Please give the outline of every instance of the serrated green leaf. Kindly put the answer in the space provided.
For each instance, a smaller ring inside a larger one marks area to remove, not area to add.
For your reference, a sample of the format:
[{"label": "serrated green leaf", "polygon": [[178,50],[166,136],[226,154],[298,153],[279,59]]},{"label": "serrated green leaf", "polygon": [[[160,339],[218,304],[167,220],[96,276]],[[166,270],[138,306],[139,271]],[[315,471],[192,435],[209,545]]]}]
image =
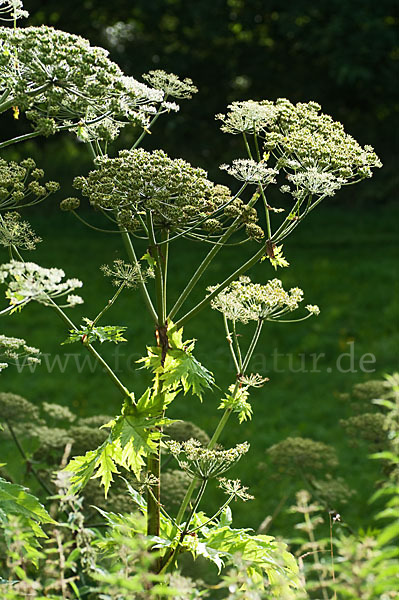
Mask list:
[{"label": "serrated green leaf", "polygon": [[132,487],[130,483],[125,479],[126,487],[127,485],[128,492],[132,499],[142,510],[146,510],[147,508],[147,503],[146,501],[140,493]]},{"label": "serrated green leaf", "polygon": [[107,444],[102,451],[96,464],[97,471],[93,478],[100,478],[101,483],[104,487],[104,492],[106,498],[107,496],[110,484],[113,480],[113,474],[118,474],[119,472],[117,469],[115,462],[115,448],[113,444]]},{"label": "serrated green leaf", "polygon": [[222,558],[223,555],[213,548],[209,546],[203,542],[198,542],[195,548],[195,553],[197,556],[200,555],[214,563],[217,566],[219,574],[224,566],[224,562]]},{"label": "serrated green leaf", "polygon": [[[183,334],[183,328],[181,328],[177,330],[173,330],[172,333],[168,333],[168,337],[169,341],[171,347],[175,349],[182,349],[183,347],[183,342],[182,338]],[[170,323],[169,325],[169,329],[172,329],[174,323]]]},{"label": "serrated green leaf", "polygon": [[265,573],[270,583],[278,582],[279,586],[284,586],[295,588],[302,587],[298,575],[299,570],[294,557],[286,549],[286,545],[278,543],[273,537],[262,535],[251,535],[248,529],[233,529],[228,526],[209,529],[206,533],[203,540],[208,550],[212,548],[224,559],[234,562],[234,556],[239,554],[244,562],[248,562],[248,572],[255,584],[262,588]]},{"label": "serrated green leaf", "polygon": [[21,515],[29,520],[30,528],[34,531],[35,535],[44,535],[42,531],[37,528],[37,523],[57,523],[50,516],[44,507],[35,496],[31,494],[23,487],[17,484],[13,484],[0,477],[0,508],[3,514]]},{"label": "serrated green leaf", "polygon": [[107,441],[95,450],[89,451],[83,456],[77,456],[72,459],[65,468],[64,471],[72,473],[70,480],[71,484],[70,491],[73,495],[83,488],[92,477],[102,451],[105,446],[108,442]]},{"label": "serrated green leaf", "polygon": [[122,335],[127,328],[123,326],[105,326],[101,327],[97,326],[93,327],[91,323],[93,323],[87,319],[83,319],[89,324],[76,330],[70,330],[70,335],[61,345],[79,342],[85,344],[85,345],[93,343],[97,341],[101,343],[108,342],[118,343],[128,341]]},{"label": "serrated green leaf", "polygon": [[168,356],[172,357],[173,362],[167,366],[166,360],[164,371],[160,377],[166,387],[175,388],[181,383],[185,394],[190,391],[202,400],[202,396],[206,388],[211,388],[214,383],[213,374],[209,371],[188,351],[175,349],[168,352]]},{"label": "serrated green leaf", "polygon": [[121,457],[122,465],[133,471],[138,479],[142,469],[145,464],[144,458],[156,451],[157,447],[157,442],[161,436],[161,432],[153,428],[160,427],[163,423],[164,419],[151,418],[138,414],[138,416],[132,415],[118,417],[112,430],[112,437],[119,442],[122,452]]}]

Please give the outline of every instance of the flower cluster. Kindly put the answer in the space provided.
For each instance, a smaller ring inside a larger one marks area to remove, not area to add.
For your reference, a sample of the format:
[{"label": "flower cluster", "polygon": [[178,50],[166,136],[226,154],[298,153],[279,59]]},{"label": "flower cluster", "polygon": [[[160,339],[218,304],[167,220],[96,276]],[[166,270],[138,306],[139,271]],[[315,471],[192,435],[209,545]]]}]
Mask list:
[{"label": "flower cluster", "polygon": [[239,377],[239,381],[245,388],[249,388],[251,387],[255,388],[259,388],[263,386],[265,383],[269,381],[269,378],[265,378],[260,375],[261,374],[256,373],[252,373],[248,375],[242,375]]},{"label": "flower cluster", "polygon": [[[203,169],[194,167],[182,159],[172,159],[162,150],[147,151],[143,149],[122,150],[116,158],[100,157],[96,159],[97,169],[90,172],[87,177],[75,177],[74,187],[81,190],[82,194],[89,198],[91,205],[104,211],[111,211],[116,219],[120,227],[134,233],[142,230],[148,238],[152,227],[176,232],[180,235],[195,239],[219,240],[221,233],[233,219],[237,221],[237,229],[244,229],[247,237],[259,240],[264,237],[263,229],[257,224],[258,218],[256,209],[236,196],[232,197],[229,189],[225,186],[211,183]],[[74,210],[80,202],[74,198],[69,198],[61,202],[61,209],[66,210]],[[259,176],[272,177],[269,168],[264,171],[256,166]],[[252,164],[253,178],[257,178]]]},{"label": "flower cluster", "polygon": [[75,177],[74,187],[82,190],[83,195],[88,197],[92,205],[98,208],[115,211],[120,224],[130,231],[144,227],[147,212],[151,212],[154,226],[172,229],[182,225],[186,226],[211,213],[217,203],[217,199],[211,196],[213,185],[207,178],[206,172],[199,168],[195,168],[182,159],[171,159],[161,150],[150,152],[141,149],[120,151],[118,158],[110,158],[106,157],[97,159],[97,169],[89,173],[88,177]]},{"label": "flower cluster", "polygon": [[291,193],[295,197],[301,198],[304,193],[314,196],[333,196],[347,181],[342,177],[338,177],[333,173],[320,170],[317,166],[313,166],[301,171],[287,174],[287,179],[293,184],[294,188],[292,189],[288,186],[282,186],[281,191]]},{"label": "flower cluster", "polygon": [[101,266],[101,270],[106,277],[113,277],[112,281],[113,285],[118,287],[124,284],[128,288],[136,288],[142,280],[146,278],[146,273],[143,273],[140,267],[131,265],[120,259],[118,259],[113,262],[113,267],[106,265]]},{"label": "flower cluster", "polygon": [[235,102],[228,107],[229,111],[226,115],[216,115],[223,122],[222,131],[234,134],[243,133],[255,133],[263,139],[267,158],[271,152],[276,160],[276,169],[285,171],[292,186],[284,186],[283,191],[290,191],[295,198],[300,199],[308,195],[313,195],[318,197],[331,196],[343,185],[353,183],[372,175],[372,169],[383,165],[371,146],[361,147],[353,137],[346,133],[341,123],[334,121],[330,116],[320,112],[321,106],[314,102],[292,104],[288,99],[280,98],[274,103],[269,101],[253,102],[255,101]]},{"label": "flower cluster", "polygon": [[39,364],[40,360],[37,356],[41,353],[37,348],[31,347],[26,344],[25,340],[20,338],[10,337],[0,334],[0,359],[5,362],[0,362],[0,372],[6,368],[7,368],[10,363],[16,361],[20,358],[25,358],[27,363],[34,364]]},{"label": "flower cluster", "polygon": [[285,475],[296,476],[298,473],[298,467],[306,475],[314,476],[318,471],[333,469],[338,465],[338,461],[335,450],[332,446],[308,438],[296,437],[289,437],[266,450],[273,467],[276,471]]},{"label": "flower cluster", "polygon": [[[251,321],[265,320],[274,321],[281,319],[286,313],[296,310],[303,298],[303,291],[298,288],[291,288],[289,292],[285,291],[280,280],[276,279],[270,280],[265,285],[252,283],[249,277],[241,276],[238,280],[234,281],[212,300],[211,306],[225,315],[228,320],[241,322],[245,324]],[[319,313],[317,306],[307,305],[308,314],[305,318]],[[208,292],[213,292],[217,286],[208,287]]]},{"label": "flower cluster", "polygon": [[82,37],[45,26],[20,28],[15,30],[5,27],[0,27],[0,95],[6,96],[7,100],[0,108],[4,110],[13,106],[25,112],[27,117],[32,120],[38,132],[44,135],[52,135],[59,125],[69,126],[85,141],[95,138],[110,140],[116,137],[121,126],[128,122],[137,122],[145,126],[152,115],[159,111],[164,112],[179,108],[168,104],[163,107],[164,93],[161,89],[154,89],[130,77],[126,77],[117,65],[109,60],[107,51],[98,47],[93,47]]},{"label": "flower cluster", "polygon": [[243,501],[253,500],[255,497],[247,493],[248,487],[242,485],[240,480],[230,480],[223,477],[219,479],[219,486],[224,492],[235,500],[239,499]]},{"label": "flower cluster", "polygon": [[238,101],[234,102],[228,106],[229,111],[226,115],[222,114],[217,114],[215,118],[221,120],[223,124],[220,129],[224,132],[235,134],[245,133],[252,134],[254,133],[259,134],[276,122],[276,108],[272,101],[262,101],[258,102],[249,100],[247,101]]},{"label": "flower cluster", "polygon": [[171,73],[167,73],[161,70],[154,70],[142,76],[144,80],[148,82],[154,89],[162,90],[166,98],[170,96],[177,99],[187,99],[191,98],[193,94],[197,92],[198,90],[190,78],[188,78],[181,80],[175,75]]},{"label": "flower cluster", "polygon": [[275,177],[278,173],[278,170],[268,167],[264,161],[258,163],[250,159],[238,159],[233,161],[232,165],[221,165],[220,168],[227,171],[231,175],[237,179],[248,183],[257,185],[262,184],[265,186],[271,183],[276,183]]},{"label": "flower cluster", "polygon": [[52,181],[41,183],[40,181],[44,176],[43,170],[36,168],[36,164],[33,159],[29,158],[18,163],[14,161],[7,161],[0,158],[0,211],[9,209],[26,207],[40,202],[59,189],[59,183]]},{"label": "flower cluster", "polygon": [[217,477],[232,467],[249,449],[249,444],[245,442],[227,450],[204,448],[198,440],[192,439],[180,443],[174,440],[165,442],[170,452],[176,459],[182,469],[193,477],[197,477],[205,480],[213,477]]},{"label": "flower cluster", "polygon": [[13,424],[17,424],[21,422],[21,420],[33,423],[41,423],[39,412],[39,408],[24,398],[16,394],[10,393],[0,392],[0,412],[3,423],[5,421]]},{"label": "flower cluster", "polygon": [[35,249],[37,243],[41,241],[41,238],[34,233],[29,223],[25,221],[21,221],[20,215],[16,212],[8,212],[2,217],[0,217],[0,244],[8,248],[14,247],[26,250],[31,250]]},{"label": "flower cluster", "polygon": [[29,15],[28,11],[24,10],[22,0],[0,0],[0,21],[15,21],[22,18],[27,18]]},{"label": "flower cluster", "polygon": [[0,283],[7,284],[6,297],[10,302],[10,306],[13,310],[20,309],[29,302],[33,300],[45,305],[51,305],[51,299],[57,299],[61,297],[67,296],[65,306],[73,306],[83,302],[81,297],[70,293],[75,289],[82,287],[82,282],[77,279],[69,279],[62,281],[65,276],[64,270],[53,268],[43,268],[32,262],[22,262],[14,261],[0,265]]}]

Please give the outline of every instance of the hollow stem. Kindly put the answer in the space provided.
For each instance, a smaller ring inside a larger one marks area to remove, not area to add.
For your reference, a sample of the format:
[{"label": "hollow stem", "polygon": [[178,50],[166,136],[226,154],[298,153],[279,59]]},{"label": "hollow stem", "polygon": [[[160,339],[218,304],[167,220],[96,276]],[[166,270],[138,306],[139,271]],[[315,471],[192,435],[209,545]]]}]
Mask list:
[{"label": "hollow stem", "polygon": [[238,336],[236,330],[236,325],[235,321],[232,321],[233,335],[233,341],[238,359],[239,369],[237,374],[239,374],[243,373],[243,367],[241,351],[240,346],[238,340]]},{"label": "hollow stem", "polygon": [[163,270],[162,261],[156,240],[155,235],[152,215],[151,211],[147,211],[147,228],[149,233],[150,249],[150,253],[155,262],[155,282],[157,306],[158,327],[163,327],[165,323],[164,317],[165,309],[164,287],[163,278]]},{"label": "hollow stem", "polygon": [[[164,573],[174,560],[188,532],[190,523],[199,505],[205,491],[208,481],[209,480],[202,480],[198,493],[188,517],[182,532],[179,537],[176,547],[168,554],[164,557],[164,561],[161,568],[159,572]],[[192,483],[194,483],[194,487],[197,480],[194,479]]]}]

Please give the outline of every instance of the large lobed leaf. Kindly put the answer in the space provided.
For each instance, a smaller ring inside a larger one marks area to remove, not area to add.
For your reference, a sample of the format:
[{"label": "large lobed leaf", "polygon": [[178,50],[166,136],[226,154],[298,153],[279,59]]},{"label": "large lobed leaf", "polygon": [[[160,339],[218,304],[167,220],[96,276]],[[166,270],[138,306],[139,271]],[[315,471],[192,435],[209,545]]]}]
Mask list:
[{"label": "large lobed leaf", "polygon": [[22,516],[29,525],[35,536],[40,537],[44,535],[38,524],[50,523],[53,524],[57,523],[51,517],[43,506],[36,497],[31,494],[23,487],[17,484],[11,483],[0,477],[0,522],[4,524],[7,522],[7,515],[13,515]]}]

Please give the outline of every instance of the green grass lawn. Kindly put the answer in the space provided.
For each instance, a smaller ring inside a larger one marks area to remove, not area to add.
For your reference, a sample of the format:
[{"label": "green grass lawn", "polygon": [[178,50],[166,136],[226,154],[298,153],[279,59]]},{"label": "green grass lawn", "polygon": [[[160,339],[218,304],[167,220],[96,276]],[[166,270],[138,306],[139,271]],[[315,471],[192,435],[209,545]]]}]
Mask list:
[{"label": "green grass lawn", "polygon": [[[228,446],[247,439],[251,442],[250,454],[235,469],[234,475],[239,476],[257,498],[251,504],[233,506],[239,524],[256,527],[277,505],[286,488],[265,465],[265,449],[288,436],[304,436],[335,445],[341,462],[340,473],[352,487],[361,490],[341,512],[343,519],[357,526],[370,511],[366,503],[379,467],[369,461],[365,447],[351,448],[338,421],[350,414],[350,407],[338,397],[340,393],[349,391],[352,385],[397,369],[398,330],[397,275],[398,257],[395,253],[395,231],[399,209],[392,204],[364,207],[359,204],[346,207],[329,200],[309,216],[288,240],[284,250],[292,268],[276,272],[286,287],[299,286],[305,291],[305,303],[319,304],[321,315],[299,324],[266,324],[251,369],[270,378],[270,382],[252,394],[254,418],[241,426],[232,418],[223,435],[222,443]],[[35,402],[48,401],[67,405],[80,415],[112,414],[119,410],[121,399],[116,389],[98,367],[93,373],[89,364],[79,371],[85,356],[84,349],[77,346],[60,346],[67,333],[63,324],[51,310],[32,303],[20,313],[4,318],[2,331],[7,335],[23,337],[47,356],[32,373],[26,368],[20,375],[12,366],[1,375],[1,390],[20,394]],[[99,266],[125,254],[118,236],[107,236],[85,228],[70,215],[49,211],[44,206],[25,215],[45,241],[27,258],[47,267],[63,267],[68,277],[82,278],[85,304],[68,312],[77,323],[82,316],[94,317],[112,293],[112,287],[99,271]],[[120,376],[128,387],[139,394],[150,380],[147,372],[137,369],[136,361],[154,340],[151,321],[145,313],[139,292],[127,290],[109,313],[108,322],[128,326],[128,343],[117,347],[101,347],[101,351],[110,363],[121,369]],[[197,338],[196,357],[215,373],[217,384],[224,390],[234,379],[220,314],[208,309],[187,324],[185,338]],[[216,388],[206,396],[201,406],[197,398],[179,397],[171,410],[171,417],[192,420],[211,434],[217,422],[220,393]],[[171,253],[171,300],[182,287],[201,258],[201,246],[177,243]],[[206,285],[217,283],[236,265],[244,261],[249,250],[230,248],[219,255],[186,307],[203,296]],[[277,275],[266,261],[252,270],[251,278],[261,283]],[[349,356],[341,358],[341,369],[337,368],[337,359],[352,347],[354,351],[354,372],[350,371]],[[360,370],[359,361],[364,354],[373,354],[376,363],[366,363],[369,373]],[[279,516],[272,533],[281,532],[286,517]],[[316,371],[312,367],[312,354],[321,354]],[[285,356],[273,361],[273,352]],[[54,363],[57,353],[63,369]],[[219,491],[210,493],[208,504]],[[243,343],[249,334],[243,329]]]}]

